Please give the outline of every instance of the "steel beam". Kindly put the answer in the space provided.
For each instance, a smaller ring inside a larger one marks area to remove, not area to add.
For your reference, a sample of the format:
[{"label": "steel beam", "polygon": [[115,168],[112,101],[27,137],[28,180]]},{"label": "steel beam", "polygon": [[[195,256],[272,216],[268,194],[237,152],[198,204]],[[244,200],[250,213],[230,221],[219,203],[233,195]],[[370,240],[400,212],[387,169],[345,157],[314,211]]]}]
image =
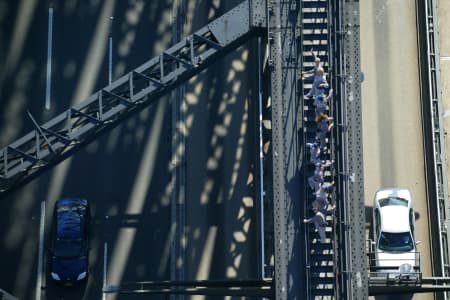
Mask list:
[{"label": "steel beam", "polygon": [[263,33],[262,29],[265,25],[265,7],[262,0],[256,0],[243,2],[225,14],[179,42],[134,70],[92,95],[82,102],[69,109],[42,125],[37,125],[35,130],[0,150],[0,197],[5,195],[9,191],[31,180],[46,169],[57,164],[96,138],[101,134],[119,125],[122,120],[143,109],[152,103],[159,97],[166,94],[216,61],[254,36]]},{"label": "steel beam", "polygon": [[200,295],[223,296],[259,297],[273,299],[274,297],[271,280],[205,280],[203,281],[159,281],[137,282],[126,283],[116,286],[106,286],[103,290],[104,293],[111,294],[155,294],[178,295]]},{"label": "steel beam", "polygon": [[341,103],[341,165],[343,174],[341,198],[344,206],[344,229],[343,234],[340,238],[344,245],[345,251],[344,281],[347,288],[347,299],[368,299],[368,277],[365,250],[365,219],[362,136],[360,66],[360,36],[359,4],[358,0],[341,0],[339,2],[342,21],[340,29],[342,58],[340,79],[342,90],[340,95]]},{"label": "steel beam", "polygon": [[298,122],[300,100],[297,94],[297,70],[300,66],[298,62],[298,48],[295,34],[299,16],[299,7],[296,0],[290,1],[269,1],[268,3],[271,14],[269,18],[269,38],[270,44],[269,61],[271,82],[272,126],[273,189],[274,231],[275,265],[275,271],[274,278],[276,299],[294,299],[302,297],[300,274],[304,271],[300,269],[300,256],[298,252],[304,250],[295,248],[297,235],[300,231],[299,176],[299,159],[301,151],[301,146]]},{"label": "steel beam", "polygon": [[[427,197],[428,204],[431,248],[433,249],[431,257],[433,272],[433,276],[450,276],[450,251],[448,243],[450,239],[450,206],[448,200],[448,170],[447,166],[443,115],[444,111],[441,97],[440,74],[440,62],[439,39],[436,1],[432,0],[416,1],[419,53],[423,131],[424,135],[424,143]],[[448,299],[450,295],[448,292],[436,294],[436,299]]]}]

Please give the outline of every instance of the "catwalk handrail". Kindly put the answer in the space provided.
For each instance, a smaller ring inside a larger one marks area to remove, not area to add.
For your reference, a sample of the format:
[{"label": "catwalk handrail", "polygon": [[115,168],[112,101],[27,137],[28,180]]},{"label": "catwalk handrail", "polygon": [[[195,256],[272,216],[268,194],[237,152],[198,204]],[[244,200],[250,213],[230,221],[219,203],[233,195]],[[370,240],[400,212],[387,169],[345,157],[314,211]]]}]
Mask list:
[{"label": "catwalk handrail", "polygon": [[[448,229],[450,222],[449,206],[448,199],[446,151],[445,146],[443,112],[440,81],[440,58],[436,0],[417,1],[417,22],[418,34],[421,90],[423,131],[424,135],[424,155],[426,174],[426,188],[428,204],[430,233],[430,241],[433,250],[431,257],[434,276],[450,276],[450,265],[448,241],[450,240],[450,233]],[[441,293],[438,297],[449,298],[449,293]],[[439,222],[430,222],[437,218]]]}]

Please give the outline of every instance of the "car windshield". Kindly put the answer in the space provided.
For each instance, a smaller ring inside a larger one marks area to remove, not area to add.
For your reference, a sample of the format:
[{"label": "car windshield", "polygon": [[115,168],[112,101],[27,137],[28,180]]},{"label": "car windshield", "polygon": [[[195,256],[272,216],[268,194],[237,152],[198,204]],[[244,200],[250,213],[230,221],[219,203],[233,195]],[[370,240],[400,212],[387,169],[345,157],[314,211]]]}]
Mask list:
[{"label": "car windshield", "polygon": [[399,252],[411,251],[414,247],[414,244],[410,232],[395,233],[381,232],[378,246],[380,250],[386,251]]},{"label": "car windshield", "polygon": [[408,207],[408,201],[402,198],[396,197],[389,197],[387,198],[386,198],[379,200],[380,207],[382,207],[390,205],[396,205]]},{"label": "car windshield", "polygon": [[68,258],[79,257],[83,255],[84,244],[82,240],[80,239],[59,239],[55,241],[54,254],[57,257],[64,258]]}]

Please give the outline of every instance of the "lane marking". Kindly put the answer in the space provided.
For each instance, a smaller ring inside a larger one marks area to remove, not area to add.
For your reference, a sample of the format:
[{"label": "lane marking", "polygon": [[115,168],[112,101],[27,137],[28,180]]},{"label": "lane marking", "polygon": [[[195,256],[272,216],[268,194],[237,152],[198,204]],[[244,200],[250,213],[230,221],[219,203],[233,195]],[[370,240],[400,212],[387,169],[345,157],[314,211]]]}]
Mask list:
[{"label": "lane marking", "polygon": [[112,30],[113,16],[110,16],[110,28],[109,45],[109,49],[108,68],[108,83],[111,84],[112,80],[112,46],[113,48]]},{"label": "lane marking", "polygon": [[43,267],[44,242],[45,217],[45,201],[41,201],[41,214],[40,218],[39,237],[38,259],[37,272],[36,294],[35,298],[36,300],[40,300],[41,298],[41,291]]},{"label": "lane marking", "polygon": [[258,37],[258,49],[257,47],[258,55],[258,94],[259,124],[259,147],[260,181],[260,223],[261,253],[261,278],[264,278],[264,268],[265,256],[264,231],[264,187],[263,164],[264,155],[263,150],[263,136],[262,125],[263,121],[262,108],[262,81],[261,74],[262,76],[261,64],[262,66],[261,58],[262,54],[261,47],[261,39],[262,38]]},{"label": "lane marking", "polygon": [[52,43],[53,21],[53,8],[51,7],[49,8],[48,23],[48,34],[47,55],[47,62],[46,83],[46,92],[45,105],[45,109],[49,110],[50,108],[51,102],[50,96],[51,98],[51,77],[52,55]]},{"label": "lane marking", "polygon": [[103,282],[102,295],[102,299],[105,300],[106,300],[106,293],[104,292],[107,285],[107,252],[108,246],[106,241],[104,244],[103,261]]}]

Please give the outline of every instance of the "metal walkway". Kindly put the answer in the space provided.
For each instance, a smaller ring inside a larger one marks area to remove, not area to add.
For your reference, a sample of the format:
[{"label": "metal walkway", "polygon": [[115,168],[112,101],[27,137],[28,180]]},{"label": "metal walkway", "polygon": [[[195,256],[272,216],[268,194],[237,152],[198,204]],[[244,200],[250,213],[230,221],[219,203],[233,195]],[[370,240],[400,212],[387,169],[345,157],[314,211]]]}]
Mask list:
[{"label": "metal walkway", "polygon": [[[326,213],[326,241],[322,243],[313,225],[306,223],[305,230],[306,257],[308,289],[307,299],[335,299],[335,269],[333,243],[334,237],[334,231],[332,211],[331,210]],[[302,18],[302,47],[303,53],[302,70],[311,70],[314,66],[314,56],[311,51],[312,49],[321,60],[321,64],[325,71],[328,72],[329,45],[328,38],[329,27],[328,20],[328,0],[304,0],[301,2]],[[316,138],[317,123],[315,121],[316,113],[315,115],[314,98],[304,97],[304,106],[303,110],[304,126],[304,144],[305,162],[310,162],[308,150],[305,143],[314,143]],[[324,182],[330,182],[334,181],[334,167],[332,163],[334,150],[332,144],[331,136],[329,136],[325,152],[321,150],[320,159],[325,167],[324,174]],[[304,172],[305,178],[305,216],[311,216],[311,204],[315,200],[316,196],[308,186],[307,179],[311,172]],[[303,90],[305,96],[311,88],[314,75],[304,79]],[[332,117],[332,103],[330,103],[326,113]],[[305,168],[309,170],[314,167],[309,166]],[[331,79],[327,76],[327,80]]]}]

